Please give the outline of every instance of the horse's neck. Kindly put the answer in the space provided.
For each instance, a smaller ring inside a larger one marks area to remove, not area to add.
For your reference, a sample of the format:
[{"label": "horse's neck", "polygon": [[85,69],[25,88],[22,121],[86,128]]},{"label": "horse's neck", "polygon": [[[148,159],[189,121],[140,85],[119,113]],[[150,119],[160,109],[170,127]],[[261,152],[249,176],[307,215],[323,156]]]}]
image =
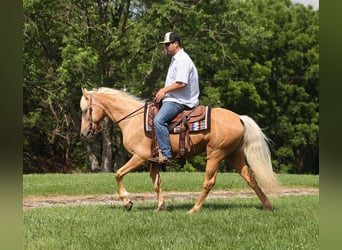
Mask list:
[{"label": "horse's neck", "polygon": [[120,123],[124,124],[126,120],[130,120],[134,118],[124,119],[128,116],[140,108],[144,106],[144,104],[135,100],[122,97],[118,96],[106,96],[106,97],[102,99],[102,104],[104,108],[104,110],[106,114],[113,122],[117,122],[123,119]]}]

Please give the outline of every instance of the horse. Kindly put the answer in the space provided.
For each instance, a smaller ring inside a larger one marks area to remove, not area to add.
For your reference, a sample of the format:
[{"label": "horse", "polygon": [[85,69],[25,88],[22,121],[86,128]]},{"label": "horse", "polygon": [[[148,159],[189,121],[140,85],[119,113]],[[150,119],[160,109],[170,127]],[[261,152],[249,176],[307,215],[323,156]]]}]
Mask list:
[{"label": "horse", "polygon": [[[242,177],[255,192],[265,210],[273,209],[273,205],[265,194],[266,191],[277,195],[279,188],[279,182],[276,175],[272,170],[271,157],[269,146],[269,139],[255,121],[248,116],[238,114],[225,108],[211,108],[211,129],[191,134],[192,147],[191,151],[186,153],[186,157],[191,157],[206,152],[206,160],[205,175],[201,192],[194,205],[187,213],[194,213],[200,211],[205,200],[215,183],[219,164],[222,160],[226,160]],[[155,164],[148,161],[152,156],[152,138],[144,131],[144,111],[145,101],[129,93],[116,89],[101,87],[101,88],[89,91],[83,87],[80,103],[82,114],[80,134],[81,138],[90,138],[106,128],[101,128],[99,123],[103,120],[105,116],[109,117],[113,122],[121,130],[124,147],[131,157],[124,165],[117,170],[115,174],[118,190],[118,194],[126,210],[131,210],[133,204],[123,184],[123,177],[145,163],[149,163],[150,175],[157,198],[157,210],[166,210],[166,204],[163,197],[159,168],[159,164]],[[174,158],[177,154],[179,146],[179,136],[175,134],[169,134]]]}]

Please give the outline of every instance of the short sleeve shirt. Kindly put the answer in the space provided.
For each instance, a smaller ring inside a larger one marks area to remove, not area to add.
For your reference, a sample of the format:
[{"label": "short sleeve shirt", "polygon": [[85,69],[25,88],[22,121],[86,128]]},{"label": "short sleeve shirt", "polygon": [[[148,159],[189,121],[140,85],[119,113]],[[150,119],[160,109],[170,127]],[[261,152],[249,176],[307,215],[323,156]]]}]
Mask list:
[{"label": "short sleeve shirt", "polygon": [[182,48],[177,54],[172,57],[165,82],[165,86],[168,86],[176,82],[181,82],[186,84],[186,87],[166,94],[166,95],[163,101],[171,101],[179,103],[185,105],[190,108],[192,108],[199,105],[199,90],[198,73],[195,65],[189,55]]}]

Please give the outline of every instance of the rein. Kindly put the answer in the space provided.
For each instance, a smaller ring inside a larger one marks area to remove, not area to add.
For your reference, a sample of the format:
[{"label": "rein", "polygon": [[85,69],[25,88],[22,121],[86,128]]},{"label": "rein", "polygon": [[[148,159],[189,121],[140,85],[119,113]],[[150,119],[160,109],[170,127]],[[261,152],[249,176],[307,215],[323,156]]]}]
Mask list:
[{"label": "rein", "polygon": [[[92,134],[96,134],[101,132],[107,129],[108,129],[116,124],[118,124],[122,121],[128,118],[139,111],[145,107],[145,105],[142,106],[132,112],[115,122],[97,131],[94,131],[92,128],[93,123],[92,116],[92,110],[93,112],[92,103],[92,95],[90,95],[89,108],[88,106],[90,119],[89,130],[94,132],[92,132]],[[152,103],[151,101],[150,103]]]}]

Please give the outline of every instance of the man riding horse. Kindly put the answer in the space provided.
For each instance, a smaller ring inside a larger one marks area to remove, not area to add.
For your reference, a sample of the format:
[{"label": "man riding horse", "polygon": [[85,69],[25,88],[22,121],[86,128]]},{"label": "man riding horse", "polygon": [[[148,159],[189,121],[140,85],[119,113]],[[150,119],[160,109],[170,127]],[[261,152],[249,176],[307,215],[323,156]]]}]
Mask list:
[{"label": "man riding horse", "polygon": [[165,86],[158,91],[155,96],[154,101],[160,104],[160,110],[154,118],[154,123],[156,135],[162,157],[149,158],[150,161],[164,164],[168,164],[172,156],[172,151],[170,142],[168,125],[174,117],[184,110],[193,108],[199,105],[199,92],[198,73],[195,65],[189,55],[183,50],[181,39],[179,35],[173,32],[169,32],[165,34],[164,41],[160,42],[164,45],[165,54],[172,56],[165,82]]}]

